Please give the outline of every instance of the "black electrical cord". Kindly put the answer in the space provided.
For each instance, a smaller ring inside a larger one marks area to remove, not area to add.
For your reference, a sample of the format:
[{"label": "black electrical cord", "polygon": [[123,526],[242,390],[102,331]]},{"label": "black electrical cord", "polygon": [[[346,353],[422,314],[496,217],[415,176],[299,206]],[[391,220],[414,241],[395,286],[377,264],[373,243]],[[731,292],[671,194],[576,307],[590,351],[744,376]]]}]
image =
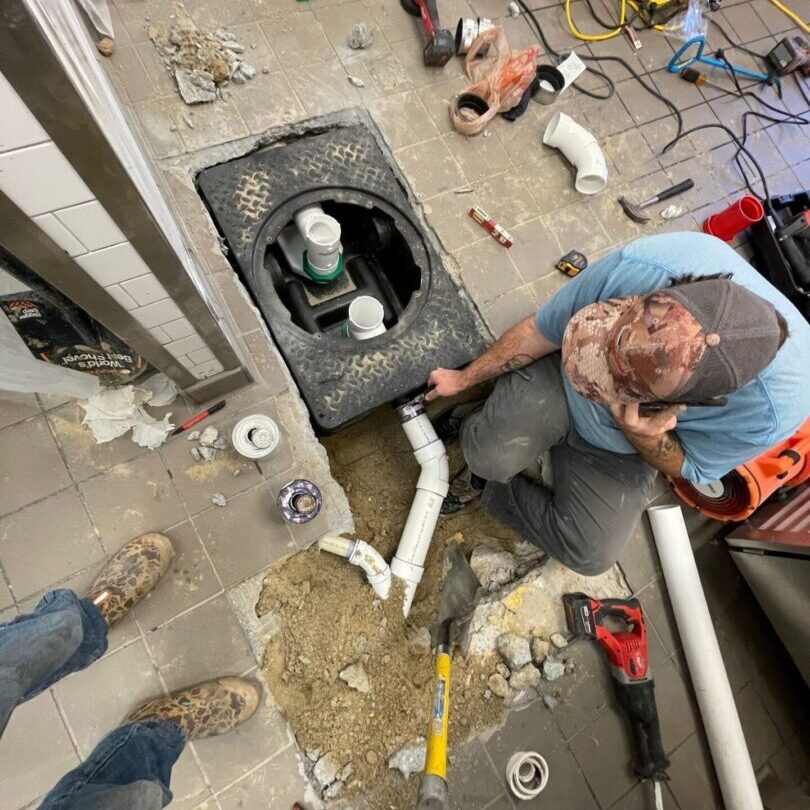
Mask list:
[{"label": "black electrical cord", "polygon": [[[532,10],[530,10],[523,0],[516,0],[524,12],[535,28],[535,32],[545,49],[546,53],[560,61],[560,54],[550,44],[546,38]],[[591,72],[602,78],[608,89],[604,96],[582,87],[577,83],[571,85],[585,95],[598,100],[607,100],[613,96],[615,92],[615,84],[608,76],[601,71],[591,68]]]},{"label": "black electrical cord", "polygon": [[618,22],[606,22],[596,13],[591,0],[584,0],[586,6],[595,22],[602,28],[609,31],[615,31],[619,26]]},{"label": "black electrical cord", "polygon": [[[601,62],[608,61],[620,64],[638,81],[645,90],[659,100],[669,109],[676,119],[677,125],[676,138],[683,130],[683,120],[680,111],[677,106],[651,86],[622,58],[614,56],[604,56],[586,55],[578,53],[579,58],[587,62]],[[547,52],[559,60],[561,54],[551,47],[533,11],[529,9],[524,0],[516,0],[533,27]],[[601,96],[585,89],[575,83],[573,86],[586,95],[596,99],[605,100],[613,95],[615,91],[615,83],[604,72],[589,67],[590,71],[604,78],[606,83],[610,86],[610,92],[605,96]]]}]

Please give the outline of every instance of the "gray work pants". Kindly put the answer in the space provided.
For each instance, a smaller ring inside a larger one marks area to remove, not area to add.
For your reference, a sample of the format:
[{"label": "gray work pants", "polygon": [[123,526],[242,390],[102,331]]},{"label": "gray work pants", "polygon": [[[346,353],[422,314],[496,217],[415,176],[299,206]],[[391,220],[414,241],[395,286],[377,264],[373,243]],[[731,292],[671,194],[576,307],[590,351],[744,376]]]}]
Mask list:
[{"label": "gray work pants", "polygon": [[[527,379],[514,372],[501,376],[483,406],[464,421],[460,438],[464,456],[473,473],[487,480],[482,503],[495,517],[527,540],[578,573],[591,577],[610,569],[633,532],[646,505],[657,472],[636,454],[619,454],[595,448],[580,437],[571,426],[562,382],[559,353],[539,359],[524,369]],[[520,474],[546,451],[551,450],[554,491]]]}]

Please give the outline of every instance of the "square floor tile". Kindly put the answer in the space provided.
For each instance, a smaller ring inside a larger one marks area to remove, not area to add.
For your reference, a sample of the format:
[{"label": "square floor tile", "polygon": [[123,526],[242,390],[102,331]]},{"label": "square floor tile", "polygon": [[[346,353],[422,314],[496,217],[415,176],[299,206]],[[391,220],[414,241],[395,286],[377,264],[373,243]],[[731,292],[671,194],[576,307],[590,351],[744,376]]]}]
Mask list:
[{"label": "square floor tile", "polygon": [[16,598],[22,599],[103,560],[104,552],[97,539],[78,493],[73,487],[0,519],[0,559]]},{"label": "square floor tile", "polygon": [[95,662],[86,670],[74,674],[61,681],[53,688],[78,745],[80,755],[86,758],[102,737],[121,723],[127,713],[148,700],[162,696],[164,692],[155,667],[141,639]]},{"label": "square floor tile", "polygon": [[610,676],[602,654],[595,644],[584,641],[578,641],[566,648],[566,658],[572,662],[575,668],[573,676],[567,676],[559,681],[559,702],[553,712],[553,716],[565,739],[570,739],[612,706],[613,696]]},{"label": "square floor tile", "polygon": [[287,722],[277,710],[269,706],[264,696],[255,715],[247,722],[232,733],[223,736],[206,738],[195,742],[195,748],[208,780],[215,792],[223,789],[269,757],[276,755],[293,741],[288,729]]},{"label": "square floor tile", "polygon": [[545,789],[539,796],[532,800],[519,802],[520,810],[549,810],[553,808],[563,810],[596,810],[599,806],[593,796],[580,766],[568,747],[562,747],[547,755],[541,751],[546,758],[549,766],[549,782]]},{"label": "square floor tile", "polygon": [[186,513],[158,452],[152,451],[132,461],[117,465],[103,474],[85,481],[79,485],[104,546],[112,554],[128,541],[146,532],[155,531],[160,532],[171,526],[181,522],[186,518]]},{"label": "square floor tile", "polygon": [[679,666],[676,658],[672,658],[653,670],[656,700],[658,708],[662,739],[665,751],[670,752],[677,747],[699,727],[701,722],[698,708],[688,678],[688,672],[685,677]]},{"label": "square floor tile", "polygon": [[439,132],[416,92],[409,92],[386,96],[376,99],[369,103],[368,107],[375,122],[382,132],[386,142],[391,150],[397,149],[424,141],[437,136]]},{"label": "square floor tile", "polygon": [[456,251],[455,257],[461,268],[461,275],[465,286],[478,304],[493,300],[513,289],[523,285],[523,281],[510,257],[508,250],[491,238],[485,242]]},{"label": "square floor tile", "polygon": [[537,700],[524,709],[508,711],[503,726],[484,742],[484,746],[488,752],[503,787],[506,787],[505,776],[506,764],[515,751],[524,750],[539,751],[546,758],[564,744],[562,735],[553,717],[552,711],[545,707],[542,700]]},{"label": "square floor tile", "polygon": [[8,513],[49,495],[69,485],[71,480],[44,416],[4,428],[0,432],[0,456],[4,461],[0,475],[0,515]]},{"label": "square floor tile", "polygon": [[483,746],[479,740],[474,739],[458,748],[451,750],[448,764],[447,775],[450,797],[450,807],[454,810],[481,810],[501,793],[502,789],[500,782]]},{"label": "square floor tile", "polygon": [[483,305],[481,312],[490,330],[496,337],[501,335],[520,320],[536,313],[538,306],[531,286],[525,285],[508,292],[490,302]]},{"label": "square floor tile", "polygon": [[701,732],[693,735],[670,755],[670,765],[668,772],[670,778],[669,787],[677,802],[679,807],[691,810],[715,810],[723,806],[708,746]]},{"label": "square floor tile", "polygon": [[561,249],[556,238],[543,219],[537,218],[509,230],[514,239],[510,254],[518,269],[522,278],[527,282],[531,283],[552,273],[558,273],[554,266],[562,254]]},{"label": "square floor tile", "polygon": [[237,675],[247,671],[256,663],[245,634],[232,611],[225,596],[221,595],[154,631],[145,635],[146,643],[168,687],[172,691],[210,679],[227,675]]},{"label": "square floor tile", "polygon": [[632,749],[629,729],[624,717],[618,711],[608,711],[584,729],[571,741],[570,746],[590,786],[602,807],[609,807],[635,785],[639,778],[632,771]]},{"label": "square floor tile", "polygon": [[464,175],[468,182],[475,182],[504,171],[511,166],[509,156],[494,130],[489,130],[484,134],[470,138],[454,132],[444,136],[445,143],[458,162]]},{"label": "square floor tile", "polygon": [[134,609],[140,623],[147,631],[170,620],[182,612],[207,599],[220,589],[220,584],[203,546],[192,524],[187,521],[172,528],[167,534],[171,539],[175,555],[167,572],[155,588]]},{"label": "square floor tile", "polygon": [[50,411],[47,416],[66,461],[69,469],[75,480],[80,481],[117,464],[124,462],[143,454],[147,451],[133,442],[130,433],[105,443],[97,443],[89,427],[82,425],[84,410],[75,402]]},{"label": "square floor tile", "polygon": [[4,576],[0,573],[0,611],[10,606],[14,603],[14,599],[9,589]]},{"label": "square floor tile", "polygon": [[[295,93],[287,75],[280,71],[268,74],[259,69],[254,79],[239,88],[239,92],[234,94],[233,101],[250,133],[261,133],[267,130],[303,118],[304,110]],[[248,59],[256,58],[249,54]]]},{"label": "square floor tile", "polygon": [[752,682],[736,695],[735,699],[752,763],[755,770],[765,763],[779,748],[782,744],[782,740],[776,727],[764,707],[758,691],[758,682]]},{"label": "square floor tile", "polygon": [[40,410],[39,402],[34,394],[25,394],[6,391],[0,391],[0,429],[39,414]]},{"label": "square floor tile", "polygon": [[12,716],[0,742],[0,810],[17,810],[48,792],[64,774],[78,765],[79,761],[50,692],[46,691],[32,700],[17,707]]},{"label": "square floor tile", "polygon": [[211,801],[210,810],[215,810],[215,800],[211,799],[212,791],[206,782],[205,777],[196,758],[194,744],[188,742],[172,769],[170,785],[173,795],[171,806],[172,810],[195,810],[205,803]]},{"label": "square floor tile", "polygon": [[217,796],[221,810],[268,810],[268,808],[285,808],[303,800],[306,792],[310,788],[308,782],[302,774],[301,758],[295,745],[290,745],[267,762],[254,770]]},{"label": "square floor tile", "polygon": [[160,453],[189,515],[193,516],[212,506],[211,496],[217,493],[230,497],[250,488],[261,481],[261,476],[255,464],[239,455],[230,444],[230,435],[238,416],[226,419],[211,421],[210,425],[219,428],[221,437],[229,443],[227,449],[218,451],[212,461],[195,461],[191,454],[192,448],[198,447],[197,441],[187,441],[187,435],[182,434],[172,439],[160,448]]},{"label": "square floor tile", "polygon": [[261,485],[243,494],[229,499],[227,505],[221,508],[215,507],[194,517],[194,524],[225,587],[233,585],[254,574],[275,561],[298,550],[288,528],[278,513],[274,495],[267,486]]},{"label": "square floor tile", "polygon": [[416,196],[421,199],[426,199],[459,187],[465,183],[465,179],[454,157],[444,140],[440,138],[435,138],[415,146],[406,147],[396,152],[396,159],[409,181]]}]

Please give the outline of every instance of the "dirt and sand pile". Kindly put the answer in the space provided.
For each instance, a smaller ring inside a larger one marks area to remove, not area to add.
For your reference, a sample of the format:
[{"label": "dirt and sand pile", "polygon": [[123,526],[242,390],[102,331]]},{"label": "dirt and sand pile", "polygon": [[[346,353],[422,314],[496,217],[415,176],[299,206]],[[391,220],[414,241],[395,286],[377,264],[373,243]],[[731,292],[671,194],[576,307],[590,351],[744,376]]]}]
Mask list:
[{"label": "dirt and sand pile", "polygon": [[178,5],[174,23],[167,27],[149,26],[148,33],[166,67],[175,78],[181,96],[188,105],[214,101],[220,95],[222,87],[229,83],[242,84],[254,78],[257,70],[245,60],[243,46],[238,42],[235,34],[220,28],[215,31],[207,31],[199,29],[182,6]]},{"label": "dirt and sand pile", "polygon": [[[387,602],[379,601],[359,570],[313,547],[271,568],[256,609],[259,616],[270,617],[271,635],[262,670],[273,698],[287,718],[307,758],[310,775],[325,798],[351,799],[350,807],[368,810],[396,810],[413,806],[418,776],[407,779],[389,768],[389,759],[408,744],[418,753],[418,738],[425,734],[431,707],[433,664],[428,629],[436,616],[441,594],[446,544],[460,543],[487,589],[472,623],[469,655],[454,654],[450,717],[450,749],[481,729],[498,724],[507,705],[537,698],[541,679],[554,680],[565,672],[564,650],[557,649],[549,637],[565,625],[557,608],[561,588],[579,590],[583,583],[561,575],[566,569],[539,559],[538,554],[476,504],[458,515],[439,521],[409,619],[403,618],[397,581]],[[346,492],[352,508],[357,536],[368,541],[388,559],[393,555],[413,497],[418,467],[396,416],[384,408],[352,427],[322,440],[330,456],[333,474]],[[452,470],[461,464],[458,446],[449,446]],[[553,700],[553,684],[544,696]]]}]

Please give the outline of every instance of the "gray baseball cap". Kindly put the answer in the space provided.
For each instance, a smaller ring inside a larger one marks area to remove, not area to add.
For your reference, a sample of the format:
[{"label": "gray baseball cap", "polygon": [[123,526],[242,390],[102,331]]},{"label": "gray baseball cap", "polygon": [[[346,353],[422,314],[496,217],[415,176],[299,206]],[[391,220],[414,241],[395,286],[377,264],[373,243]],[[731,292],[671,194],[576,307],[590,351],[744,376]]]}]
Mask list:
[{"label": "gray baseball cap", "polygon": [[674,398],[678,401],[700,400],[731,394],[746,385],[771,363],[780,347],[783,335],[776,309],[771,303],[731,280],[725,279],[698,280],[668,288],[663,292],[683,305],[701,326],[706,336],[706,347],[692,374]]}]

